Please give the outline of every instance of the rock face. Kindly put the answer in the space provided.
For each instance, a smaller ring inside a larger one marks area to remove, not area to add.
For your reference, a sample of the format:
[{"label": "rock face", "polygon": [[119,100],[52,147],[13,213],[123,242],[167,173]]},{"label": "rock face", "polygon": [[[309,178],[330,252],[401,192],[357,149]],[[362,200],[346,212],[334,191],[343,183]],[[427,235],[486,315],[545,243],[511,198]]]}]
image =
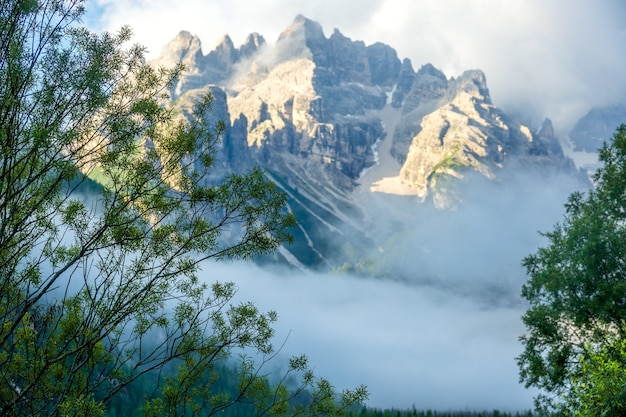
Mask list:
[{"label": "rock face", "polygon": [[294,22],[281,33],[274,49],[254,60],[251,72],[232,83],[237,93],[229,102],[231,121],[245,131],[248,145],[256,160],[271,168],[285,167],[296,170],[305,165],[314,179],[321,175],[343,191],[350,191],[362,170],[374,163],[373,145],[385,135],[380,121],[369,114],[371,110],[381,109],[386,104],[386,94],[373,80],[380,80],[388,85],[393,82],[394,72],[393,65],[399,66],[399,61],[390,47],[376,45],[368,48],[361,42],[353,42],[336,30],[330,38],[325,37],[320,25],[299,15]]},{"label": "rock face", "polygon": [[[395,173],[409,190],[422,201],[431,201],[437,208],[449,208],[461,203],[464,180],[475,175],[491,181],[502,178],[510,166],[553,169],[578,175],[573,163],[565,157],[549,121],[539,129],[532,129],[509,117],[492,103],[484,74],[478,70],[467,71],[458,78],[448,78],[431,64],[425,64],[415,71],[409,59],[400,60],[392,47],[381,43],[367,44],[349,39],[336,29],[328,38],[319,24],[300,15],[280,35],[273,46],[268,46],[262,36],[252,33],[238,49],[227,35],[205,56],[198,38],[184,31],[166,46],[155,64],[170,65],[181,60],[188,70],[172,89],[171,94],[181,108],[189,108],[199,94],[213,93],[215,115],[228,124],[218,155],[218,173],[243,170],[255,165],[262,165],[274,181],[288,193],[291,209],[299,215],[301,225],[296,234],[298,248],[285,255],[292,263],[333,265],[332,254],[343,251],[346,245],[373,245],[353,196],[363,174],[380,160],[377,147],[381,140],[393,140],[387,148],[400,168]],[[389,114],[397,114],[393,125],[383,123]]]},{"label": "rock face", "polygon": [[[406,134],[413,128],[418,133],[413,136],[400,173],[402,180],[413,187],[416,194],[424,200],[429,196],[437,208],[450,208],[462,200],[459,191],[460,180],[467,173],[477,173],[490,180],[497,179],[510,163],[520,164],[537,169],[552,167],[576,174],[576,170],[572,162],[564,156],[550,121],[546,120],[538,131],[534,131],[507,116],[492,103],[483,72],[476,70],[467,71],[457,78],[447,81],[433,67],[423,67],[417,74],[414,87],[407,97],[413,99],[403,131],[396,131],[397,148],[403,149]],[[419,126],[411,125],[418,119],[417,114],[430,111],[434,105],[437,109],[420,118]]]},{"label": "rock face", "polygon": [[579,151],[596,152],[602,145],[605,141],[609,141],[619,125],[626,122],[626,105],[615,105],[604,107],[596,107],[592,109],[576,123],[569,136],[574,145],[574,149]]},{"label": "rock face", "polygon": [[265,44],[265,40],[261,35],[254,33],[249,35],[243,45],[237,50],[228,34],[224,36],[213,50],[207,55],[203,55],[200,39],[186,31],[181,31],[176,37],[165,46],[157,59],[151,62],[152,65],[159,66],[172,67],[180,62],[185,66],[185,71],[170,92],[173,99],[179,98],[185,92],[212,84],[221,85],[227,81],[240,63],[244,62],[261,50]]}]

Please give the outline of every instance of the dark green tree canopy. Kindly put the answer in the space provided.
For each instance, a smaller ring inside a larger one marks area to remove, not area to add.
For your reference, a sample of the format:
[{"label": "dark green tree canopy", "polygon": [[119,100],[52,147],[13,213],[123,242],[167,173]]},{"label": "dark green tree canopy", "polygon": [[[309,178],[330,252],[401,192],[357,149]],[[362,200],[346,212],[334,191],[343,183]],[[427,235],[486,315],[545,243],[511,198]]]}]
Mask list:
[{"label": "dark green tree canopy", "polygon": [[573,193],[567,202],[564,220],[545,235],[548,239],[548,244],[523,260],[529,279],[522,289],[522,296],[531,304],[523,319],[529,333],[521,338],[525,346],[524,352],[518,359],[522,379],[527,385],[541,388],[547,394],[539,398],[540,406],[562,408],[563,414],[574,413],[579,404],[575,388],[586,382],[586,370],[597,364],[597,355],[606,355],[608,346],[624,344],[626,332],[626,125],[622,125],[616,131],[611,142],[604,145],[598,154],[602,165],[593,176],[595,188],[585,193]]}]

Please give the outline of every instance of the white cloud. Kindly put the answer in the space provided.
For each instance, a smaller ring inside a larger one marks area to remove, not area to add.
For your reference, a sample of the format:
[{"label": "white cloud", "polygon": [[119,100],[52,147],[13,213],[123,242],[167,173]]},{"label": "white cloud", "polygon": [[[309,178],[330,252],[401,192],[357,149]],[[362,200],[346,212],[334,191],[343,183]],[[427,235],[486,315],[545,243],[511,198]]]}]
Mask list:
[{"label": "white cloud", "polygon": [[[279,316],[277,341],[290,334],[285,353],[308,354],[318,373],[343,389],[366,383],[371,393],[369,406],[425,409],[520,410],[533,408],[532,397],[537,392],[526,390],[518,381],[519,372],[515,360],[524,350],[518,339],[525,330],[520,318],[526,309],[519,295],[520,287],[526,279],[521,263],[523,257],[545,244],[545,239],[537,232],[550,230],[553,224],[561,220],[566,196],[581,185],[569,179],[544,174],[535,176],[527,174],[507,177],[507,186],[492,183],[472,186],[466,204],[453,212],[434,214],[407,201],[406,209],[415,214],[415,223],[405,225],[403,233],[394,236],[393,243],[384,247],[390,251],[384,259],[372,259],[403,282],[376,280],[350,276],[261,269],[251,265],[223,263],[207,265],[204,273],[207,280],[231,279],[240,287],[239,298],[252,301],[264,310],[276,310]],[[387,218],[384,207],[369,213],[382,222]],[[399,210],[401,201],[395,198],[392,202]]]},{"label": "white cloud", "polygon": [[209,281],[226,277],[239,285],[238,299],[251,300],[262,310],[275,310],[279,315],[276,343],[289,336],[283,352],[287,354],[307,354],[317,374],[327,378],[340,390],[366,383],[371,393],[368,406],[425,409],[520,410],[532,408],[532,393],[518,383],[518,372],[514,358],[522,352],[518,337],[523,331],[520,307],[491,308],[472,300],[431,288],[345,276],[261,270],[251,265],[221,263],[206,266],[204,274]]}]

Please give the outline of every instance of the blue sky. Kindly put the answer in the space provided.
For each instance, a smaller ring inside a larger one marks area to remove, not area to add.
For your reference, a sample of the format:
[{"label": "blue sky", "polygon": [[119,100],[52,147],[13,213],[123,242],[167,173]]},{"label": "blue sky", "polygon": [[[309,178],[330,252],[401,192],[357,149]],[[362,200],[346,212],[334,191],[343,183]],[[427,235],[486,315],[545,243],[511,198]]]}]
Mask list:
[{"label": "blue sky", "polygon": [[115,30],[125,23],[134,29],[136,41],[148,47],[152,56],[156,56],[164,45],[181,30],[187,30],[201,38],[204,52],[208,53],[224,34],[229,34],[237,46],[250,32],[259,32],[271,43],[275,41],[282,30],[300,13],[322,24],[327,37],[336,28],[354,40],[362,40],[369,44],[380,40],[395,48],[401,58],[409,57],[416,69],[430,62],[449,76],[458,76],[463,70],[478,68],[485,71],[494,103],[511,112],[522,112],[537,126],[546,117],[551,117],[558,133],[566,133],[576,120],[592,106],[626,101],[626,77],[622,76],[626,63],[626,3],[620,0],[359,0],[125,0],[93,0],[87,4],[89,26],[98,30]]}]

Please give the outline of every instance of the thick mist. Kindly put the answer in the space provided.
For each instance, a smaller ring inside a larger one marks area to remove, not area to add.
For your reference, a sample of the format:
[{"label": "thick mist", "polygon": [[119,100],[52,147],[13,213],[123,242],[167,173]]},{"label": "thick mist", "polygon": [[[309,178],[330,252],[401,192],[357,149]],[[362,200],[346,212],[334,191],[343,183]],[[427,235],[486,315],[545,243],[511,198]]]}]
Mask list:
[{"label": "thick mist", "polygon": [[[412,213],[412,218],[405,214],[399,231],[389,235],[379,248],[380,255],[372,255],[379,257],[392,277],[414,284],[427,284],[481,299],[491,305],[500,303],[515,304],[519,302],[519,291],[526,277],[520,261],[546,242],[540,232],[547,232],[563,218],[565,201],[572,192],[585,189],[591,185],[583,178],[577,178],[549,170],[533,171],[533,165],[512,170],[495,181],[488,180],[477,175],[471,179],[466,179],[461,186],[461,202],[449,210],[436,210],[427,202],[419,205],[408,197],[404,203],[398,199],[393,200],[394,209]],[[388,219],[390,210],[380,204],[375,207],[365,207],[371,211],[369,218]]]},{"label": "thick mist", "polygon": [[[279,314],[277,345],[287,338],[283,354],[308,354],[318,374],[330,379],[339,390],[366,383],[371,393],[367,406],[447,410],[454,409],[482,410],[486,409],[517,410],[531,409],[534,392],[525,389],[518,381],[518,370],[515,359],[523,350],[518,338],[525,331],[520,318],[526,309],[518,293],[526,277],[520,261],[546,242],[538,231],[547,231],[562,218],[567,197],[573,190],[584,189],[583,183],[564,176],[519,171],[500,182],[476,181],[466,184],[464,202],[453,211],[443,212],[421,205],[413,198],[401,199],[393,198],[388,201],[394,208],[386,207],[384,197],[365,209],[380,222],[378,230],[397,227],[384,235],[379,247],[368,256],[386,272],[376,278],[334,273],[317,273],[265,268],[239,263],[208,264],[203,273],[207,281],[228,279],[238,283],[240,300],[251,300],[263,309],[275,310]],[[400,226],[389,214],[407,210],[415,219]]]},{"label": "thick mist", "polygon": [[431,287],[340,275],[304,273],[289,271],[270,271],[247,264],[212,264],[204,269],[206,280],[232,280],[239,285],[238,297],[242,300],[253,300],[258,307],[278,312],[276,345],[287,339],[282,351],[284,358],[291,354],[307,353],[317,375],[327,378],[340,390],[366,384],[370,392],[369,407],[435,409],[484,409],[519,410],[532,408],[532,393],[519,386],[515,358],[522,351],[517,340],[523,329],[520,319],[523,310],[519,307],[489,307],[472,299]]}]

